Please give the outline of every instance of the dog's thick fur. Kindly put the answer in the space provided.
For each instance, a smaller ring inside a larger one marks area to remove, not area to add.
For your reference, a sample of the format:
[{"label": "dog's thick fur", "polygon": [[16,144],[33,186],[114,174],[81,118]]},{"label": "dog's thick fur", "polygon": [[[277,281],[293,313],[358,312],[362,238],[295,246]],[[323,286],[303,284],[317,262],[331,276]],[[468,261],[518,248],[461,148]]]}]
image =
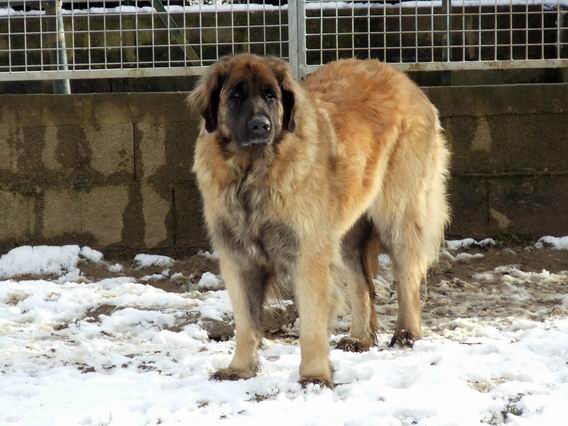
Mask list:
[{"label": "dog's thick fur", "polygon": [[[299,313],[301,355],[300,382],[333,385],[328,353],[328,322],[334,301],[334,288],[346,282],[352,311],[351,336],[338,345],[345,350],[365,351],[373,344],[377,325],[373,301],[373,276],[378,270],[377,255],[380,247],[391,256],[397,284],[399,315],[392,343],[410,344],[421,337],[421,311],[419,290],[428,268],[437,256],[449,214],[446,196],[448,152],[435,108],[420,89],[402,73],[387,65],[374,60],[342,60],[328,64],[300,84],[292,78],[288,64],[278,59],[244,54],[222,59],[210,67],[190,96],[190,103],[205,119],[196,145],[194,169],[204,203],[204,214],[213,245],[219,254],[222,275],[230,295],[236,321],[236,348],[230,365],[214,374],[217,379],[249,378],[256,374],[262,305],[269,289],[288,287],[293,289]],[[261,114],[271,121],[270,133],[261,143],[247,142],[246,129],[241,131],[245,114]],[[249,113],[239,112],[249,100]]]}]

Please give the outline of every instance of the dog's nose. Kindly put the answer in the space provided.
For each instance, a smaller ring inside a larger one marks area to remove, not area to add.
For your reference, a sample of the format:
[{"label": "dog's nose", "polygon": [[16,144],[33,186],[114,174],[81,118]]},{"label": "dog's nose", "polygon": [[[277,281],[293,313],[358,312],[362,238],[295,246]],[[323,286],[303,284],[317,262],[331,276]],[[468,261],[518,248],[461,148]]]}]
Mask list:
[{"label": "dog's nose", "polygon": [[265,136],[269,133],[271,128],[271,124],[268,118],[260,116],[261,117],[255,117],[251,119],[248,123],[248,128],[251,133],[257,136]]}]

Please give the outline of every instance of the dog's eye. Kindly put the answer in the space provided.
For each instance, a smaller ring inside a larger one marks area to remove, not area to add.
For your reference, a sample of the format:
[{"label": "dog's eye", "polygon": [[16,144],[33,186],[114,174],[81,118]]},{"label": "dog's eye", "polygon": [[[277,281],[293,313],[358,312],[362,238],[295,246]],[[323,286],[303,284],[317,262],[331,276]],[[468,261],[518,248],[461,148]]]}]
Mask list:
[{"label": "dog's eye", "polygon": [[276,98],[276,96],[274,92],[270,90],[268,90],[265,94],[265,98],[270,101],[275,100]]},{"label": "dog's eye", "polygon": [[242,97],[241,93],[237,91],[233,91],[230,95],[230,99],[234,101],[239,101],[243,98]]}]

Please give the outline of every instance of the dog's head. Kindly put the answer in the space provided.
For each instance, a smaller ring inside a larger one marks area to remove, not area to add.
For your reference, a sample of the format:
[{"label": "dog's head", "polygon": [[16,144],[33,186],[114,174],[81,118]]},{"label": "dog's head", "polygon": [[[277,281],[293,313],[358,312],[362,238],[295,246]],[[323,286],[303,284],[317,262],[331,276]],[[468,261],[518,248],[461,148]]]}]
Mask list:
[{"label": "dog's head", "polygon": [[273,144],[281,139],[283,132],[294,132],[298,88],[287,63],[279,59],[246,54],[221,59],[215,63],[200,80],[189,98],[190,105],[198,110],[204,119],[206,131],[210,133],[218,132],[222,138],[233,142],[240,148]]}]

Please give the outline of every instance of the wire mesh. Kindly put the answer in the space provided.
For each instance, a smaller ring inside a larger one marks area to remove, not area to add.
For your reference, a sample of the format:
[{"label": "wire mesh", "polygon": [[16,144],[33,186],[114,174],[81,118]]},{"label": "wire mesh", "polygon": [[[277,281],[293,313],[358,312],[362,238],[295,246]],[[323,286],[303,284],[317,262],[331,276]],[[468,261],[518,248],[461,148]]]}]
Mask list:
[{"label": "wire mesh", "polygon": [[356,0],[345,2],[318,0],[306,0],[304,10],[306,25],[305,50],[305,66],[307,70],[333,60],[347,57],[374,58],[397,65],[404,69],[425,70],[526,67],[559,67],[568,65],[568,0],[474,0],[380,1]]},{"label": "wire mesh", "polygon": [[59,77],[76,78],[127,76],[144,76],[197,74],[221,56],[242,52],[288,57],[287,8],[284,0],[244,0],[207,2],[202,0],[125,0],[121,1],[63,0],[63,18],[67,57],[68,71],[63,70],[63,65],[57,55],[56,37],[59,30],[54,7],[55,0],[0,0],[0,79],[6,78],[9,73],[15,79]]},{"label": "wire mesh", "polygon": [[[332,60],[347,57],[376,58],[409,70],[433,70],[477,68],[568,67],[568,0],[348,0],[340,2],[321,0],[177,0],[0,0],[0,80],[158,76],[198,74],[221,56],[241,52],[249,52],[289,59],[302,75]],[[64,31],[65,55],[57,55],[57,34]],[[56,1],[62,1],[61,20],[57,19]]]}]

